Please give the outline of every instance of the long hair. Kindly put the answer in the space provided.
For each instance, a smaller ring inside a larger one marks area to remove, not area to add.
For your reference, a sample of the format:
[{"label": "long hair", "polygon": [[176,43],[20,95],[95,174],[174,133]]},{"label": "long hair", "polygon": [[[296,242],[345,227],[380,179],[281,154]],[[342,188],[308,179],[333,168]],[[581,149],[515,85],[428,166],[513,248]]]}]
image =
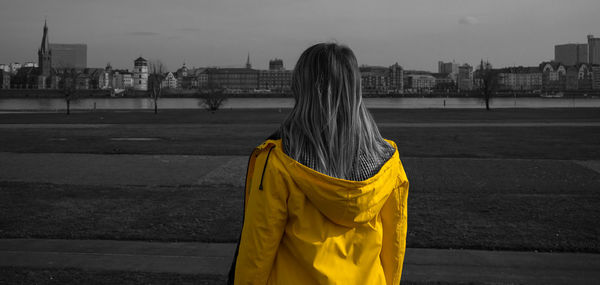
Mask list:
[{"label": "long hair", "polygon": [[362,98],[360,76],[357,60],[351,49],[346,46],[333,43],[319,43],[305,50],[300,57],[294,69],[292,76],[291,88],[295,99],[295,105],[288,117],[284,120],[280,128],[281,136],[289,156],[298,161],[302,154],[316,159],[315,170],[333,177],[348,179],[358,165],[356,161],[360,154],[368,157],[383,157],[385,144],[371,115],[364,105]]}]

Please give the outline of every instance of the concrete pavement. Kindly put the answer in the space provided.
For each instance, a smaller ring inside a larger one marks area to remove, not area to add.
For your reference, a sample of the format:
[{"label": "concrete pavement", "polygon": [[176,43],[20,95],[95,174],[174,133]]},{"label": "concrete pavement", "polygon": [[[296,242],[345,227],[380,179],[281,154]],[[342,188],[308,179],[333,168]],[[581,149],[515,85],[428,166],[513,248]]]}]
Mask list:
[{"label": "concrete pavement", "polygon": [[[80,240],[13,239],[0,239],[0,266],[15,266],[45,268],[74,268],[98,270],[109,270],[176,273],[183,274],[227,274],[235,249],[235,244],[179,243],[163,243],[128,241]],[[568,253],[549,253],[493,251],[424,249],[408,248],[404,263],[403,280],[421,282],[468,282],[502,284],[593,284],[600,279],[600,254]]]}]

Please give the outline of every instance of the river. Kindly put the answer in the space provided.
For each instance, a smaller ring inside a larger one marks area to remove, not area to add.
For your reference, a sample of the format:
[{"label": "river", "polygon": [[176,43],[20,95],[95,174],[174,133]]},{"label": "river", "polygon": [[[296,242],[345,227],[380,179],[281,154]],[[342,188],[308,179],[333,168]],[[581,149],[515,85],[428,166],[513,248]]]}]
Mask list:
[{"label": "river", "polygon": [[[445,108],[462,109],[484,108],[485,104],[483,100],[476,98],[364,98],[367,108],[384,109],[441,109]],[[503,97],[491,99],[491,108],[600,108],[600,98],[511,98]],[[87,98],[71,101],[71,110],[130,110],[153,109],[154,104],[151,98]],[[62,111],[66,109],[66,102],[60,98],[9,98],[0,100],[0,111]],[[224,102],[223,109],[265,109],[292,108],[295,101],[291,98],[231,98]],[[194,98],[161,98],[158,102],[159,109],[203,109],[202,99]]]}]

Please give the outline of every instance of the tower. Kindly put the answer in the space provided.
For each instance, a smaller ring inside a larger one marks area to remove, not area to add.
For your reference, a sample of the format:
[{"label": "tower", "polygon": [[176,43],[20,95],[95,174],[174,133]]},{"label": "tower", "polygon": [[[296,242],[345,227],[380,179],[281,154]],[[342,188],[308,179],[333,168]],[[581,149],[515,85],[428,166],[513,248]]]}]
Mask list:
[{"label": "tower", "polygon": [[592,35],[588,35],[588,64],[593,65],[600,65],[600,38],[596,38]]},{"label": "tower", "polygon": [[38,51],[38,57],[39,75],[44,76],[49,76],[51,68],[51,51],[49,45],[48,29],[46,21],[45,22],[43,32],[43,36],[40,48]]},{"label": "tower", "polygon": [[246,68],[249,69],[253,68],[252,67],[250,61],[250,53],[248,53],[246,64]]},{"label": "tower", "polygon": [[138,57],[134,62],[133,79],[133,85],[135,90],[148,91],[148,78],[149,74],[148,65],[148,61],[142,57]]}]

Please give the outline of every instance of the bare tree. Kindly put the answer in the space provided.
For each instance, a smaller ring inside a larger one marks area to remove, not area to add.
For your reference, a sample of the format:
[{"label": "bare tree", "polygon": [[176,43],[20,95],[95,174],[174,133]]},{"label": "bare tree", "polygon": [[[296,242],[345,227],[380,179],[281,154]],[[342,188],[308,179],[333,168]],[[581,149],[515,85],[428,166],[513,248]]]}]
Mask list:
[{"label": "bare tree", "polygon": [[82,71],[75,68],[65,69],[61,80],[62,84],[60,89],[64,96],[65,101],[67,106],[66,113],[68,116],[70,113],[70,102],[77,99],[78,95],[78,81],[83,74]]},{"label": "bare tree", "polygon": [[162,93],[162,83],[166,69],[165,65],[159,60],[155,60],[157,61],[150,62],[148,68],[149,68],[148,83],[148,88],[150,92],[150,95],[154,102],[154,113],[157,114],[158,110],[158,100]]},{"label": "bare tree", "polygon": [[493,69],[491,64],[487,61],[482,60],[478,68],[476,77],[477,83],[483,99],[486,105],[486,110],[490,111],[490,102],[493,95],[496,91],[498,87],[498,76],[497,72]]},{"label": "bare tree", "polygon": [[202,99],[201,105],[205,107],[208,111],[214,112],[218,110],[223,104],[227,99],[223,88],[219,85],[213,82],[209,81],[206,87],[202,88],[200,91],[200,96]]}]

